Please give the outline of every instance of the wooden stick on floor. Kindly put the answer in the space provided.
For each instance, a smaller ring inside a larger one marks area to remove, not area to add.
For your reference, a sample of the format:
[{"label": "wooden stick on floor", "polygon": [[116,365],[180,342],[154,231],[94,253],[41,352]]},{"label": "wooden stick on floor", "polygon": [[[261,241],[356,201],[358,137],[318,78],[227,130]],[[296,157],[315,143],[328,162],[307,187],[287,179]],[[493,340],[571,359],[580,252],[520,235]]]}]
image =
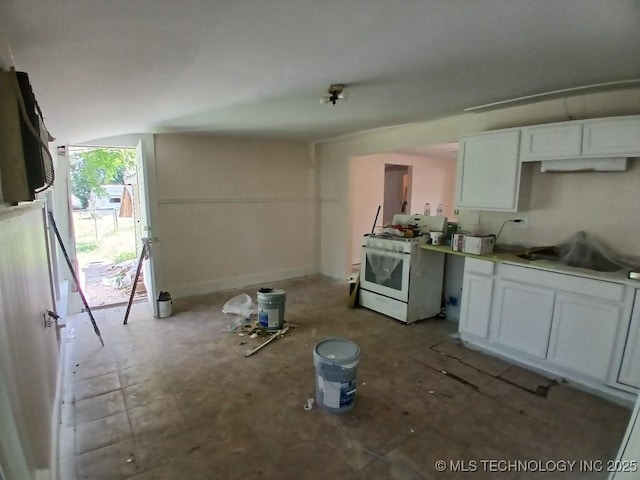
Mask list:
[{"label": "wooden stick on floor", "polygon": [[48,212],[50,223],[52,227],[71,274],[73,278],[83,303],[88,313],[95,333],[98,337],[102,346],[104,346],[104,342],[97,324],[82,290],[80,284],[61,237],[52,213]]},{"label": "wooden stick on floor", "polygon": [[136,290],[138,281],[141,271],[144,259],[146,255],[147,249],[147,243],[143,241],[143,245],[137,268],[137,269],[130,296],[125,315],[123,325],[127,325],[129,315],[133,300]]},{"label": "wooden stick on floor", "polygon": [[245,357],[248,357],[252,355],[270,343],[277,338],[284,335],[290,328],[288,325],[287,327],[282,330],[278,330],[273,336],[266,341],[257,347],[245,353]]}]

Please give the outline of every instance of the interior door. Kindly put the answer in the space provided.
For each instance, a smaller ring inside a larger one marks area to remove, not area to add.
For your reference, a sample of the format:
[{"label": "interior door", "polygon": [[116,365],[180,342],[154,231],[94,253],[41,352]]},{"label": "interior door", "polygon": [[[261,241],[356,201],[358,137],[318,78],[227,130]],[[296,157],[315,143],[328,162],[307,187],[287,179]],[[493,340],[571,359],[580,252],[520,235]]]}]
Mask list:
[{"label": "interior door", "polygon": [[153,245],[158,239],[154,237],[152,227],[150,221],[150,211],[148,201],[148,184],[147,170],[144,166],[145,162],[143,141],[139,141],[136,147],[136,162],[138,194],[137,197],[139,216],[136,220],[137,224],[136,231],[140,232],[141,238],[137,250],[142,247],[142,242],[148,245],[146,257],[143,264],[143,269],[144,283],[147,293],[147,298],[150,304],[154,316],[158,317],[154,261],[153,250]]}]

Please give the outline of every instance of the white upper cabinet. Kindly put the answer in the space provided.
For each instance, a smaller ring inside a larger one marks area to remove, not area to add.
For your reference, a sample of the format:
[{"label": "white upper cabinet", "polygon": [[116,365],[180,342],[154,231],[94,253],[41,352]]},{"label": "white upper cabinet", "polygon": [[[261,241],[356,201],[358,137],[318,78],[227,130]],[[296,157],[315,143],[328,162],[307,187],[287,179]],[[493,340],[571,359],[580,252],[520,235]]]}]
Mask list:
[{"label": "white upper cabinet", "polygon": [[464,208],[500,211],[517,211],[520,180],[520,172],[519,151],[520,129],[511,129],[466,136],[462,137],[458,154],[456,203],[458,208]]},{"label": "white upper cabinet", "polygon": [[[521,165],[525,162],[560,160],[578,160],[617,157],[640,157],[640,116],[628,116],[563,122],[492,131],[462,136],[460,140],[457,169],[456,208],[492,211],[514,212],[527,207],[519,204],[520,198],[527,203],[529,193],[525,187],[521,196],[521,173],[531,171]],[[580,166],[589,169],[595,168],[592,164]]]},{"label": "white upper cabinet", "polygon": [[585,121],[582,148],[582,154],[590,156],[612,156],[616,155],[627,156],[636,156],[640,154],[640,116],[622,118],[619,117]]},{"label": "white upper cabinet", "polygon": [[583,129],[581,124],[572,123],[568,124],[555,124],[527,127],[522,128],[522,134],[520,156],[520,161],[531,161],[579,157],[582,149],[582,137]]}]

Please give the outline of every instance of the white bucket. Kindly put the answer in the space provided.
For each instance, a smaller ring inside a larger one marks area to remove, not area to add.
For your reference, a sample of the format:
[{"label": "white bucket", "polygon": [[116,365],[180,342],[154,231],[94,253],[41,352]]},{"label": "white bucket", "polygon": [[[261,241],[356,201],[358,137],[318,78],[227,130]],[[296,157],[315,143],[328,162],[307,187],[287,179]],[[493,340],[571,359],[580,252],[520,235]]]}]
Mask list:
[{"label": "white bucket", "polygon": [[282,328],[284,323],[284,316],[286,297],[286,292],[281,289],[262,288],[257,292],[258,314],[259,325],[264,328],[270,331],[274,331]]},{"label": "white bucket", "polygon": [[344,413],[350,411],[355,406],[356,378],[360,352],[359,347],[354,343],[348,340],[334,338],[321,341],[314,348],[313,354],[316,373],[316,402],[326,410],[335,413]]},{"label": "white bucket", "polygon": [[164,318],[168,317],[172,315],[172,303],[171,299],[166,301],[158,301],[158,317],[160,318]]}]

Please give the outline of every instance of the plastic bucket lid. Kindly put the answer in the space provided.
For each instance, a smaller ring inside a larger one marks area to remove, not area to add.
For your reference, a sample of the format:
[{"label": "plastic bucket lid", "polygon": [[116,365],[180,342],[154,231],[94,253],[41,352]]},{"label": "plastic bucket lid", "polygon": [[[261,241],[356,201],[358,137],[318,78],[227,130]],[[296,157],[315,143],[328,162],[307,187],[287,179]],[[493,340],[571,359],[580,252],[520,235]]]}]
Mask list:
[{"label": "plastic bucket lid", "polygon": [[319,361],[323,363],[338,365],[350,364],[359,358],[360,351],[359,347],[354,343],[348,340],[333,338],[321,341],[314,347],[314,357]]}]

